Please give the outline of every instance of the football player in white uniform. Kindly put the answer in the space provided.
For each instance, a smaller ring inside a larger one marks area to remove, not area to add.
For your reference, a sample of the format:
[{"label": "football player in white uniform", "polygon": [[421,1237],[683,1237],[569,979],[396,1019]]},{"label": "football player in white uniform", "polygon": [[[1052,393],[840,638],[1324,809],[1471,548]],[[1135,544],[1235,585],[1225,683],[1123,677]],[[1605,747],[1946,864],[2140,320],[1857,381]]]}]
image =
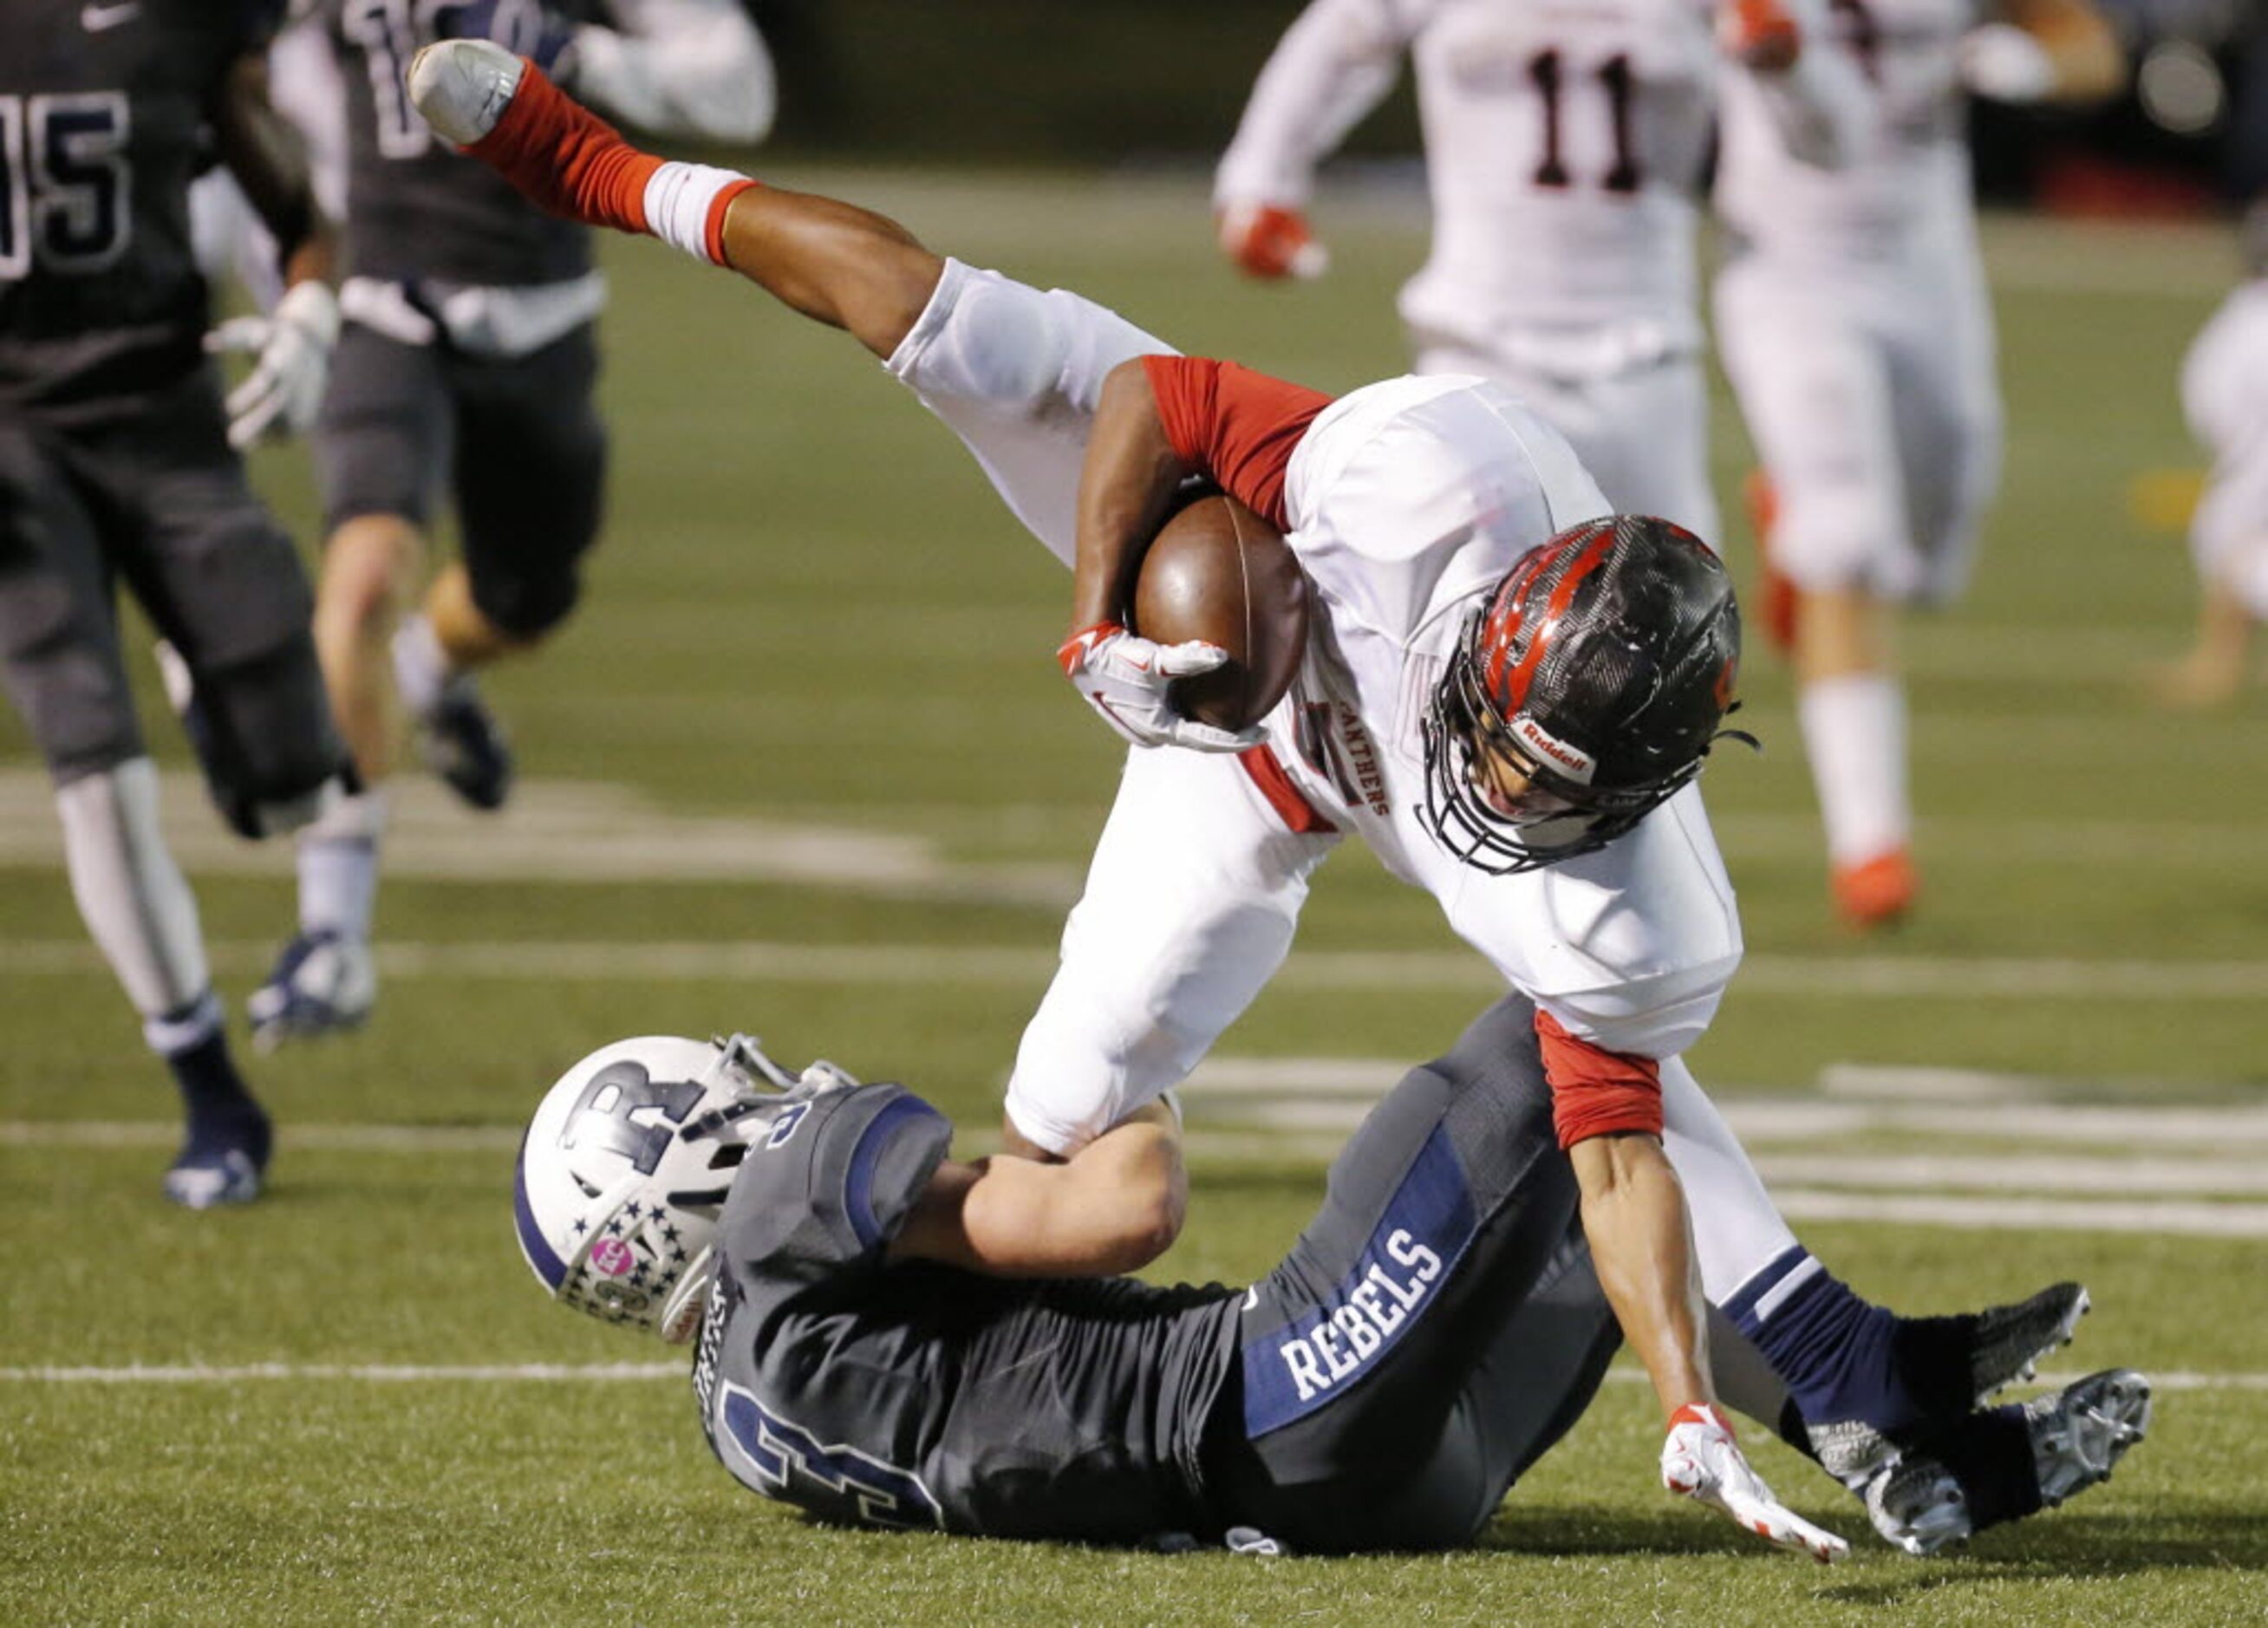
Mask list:
[{"label": "football player in white uniform", "polygon": [[1756,488],[1758,528],[1772,576],[1763,610],[1766,627],[1793,648],[1800,724],[1822,809],[1837,910],[1852,924],[1868,928],[1902,917],[1916,895],[1906,777],[1905,704],[1890,641],[1898,606],[1947,601],[1966,581],[1975,532],[1999,474],[2000,436],[1990,310],[1977,246],[1962,102],[1963,86],[2000,100],[2087,99],[2115,89],[2124,71],[2117,43],[2085,0],[2008,0],[2005,20],[1979,23],[1976,0],[1834,0],[1836,42],[1865,72],[1867,133],[1857,161],[1830,173],[1798,160],[1749,86],[1727,84],[1716,198],[1731,240],[1715,289],[1719,343],[1768,479]]},{"label": "football player in white uniform", "polygon": [[2248,279],[2231,293],[2193,343],[2184,363],[2181,391],[2191,431],[2212,451],[2213,463],[2209,483],[2191,522],[2191,546],[2202,591],[2196,642],[2188,655],[2157,676],[2161,696],[2172,704],[2194,707],[2220,706],[2234,698],[2243,684],[2254,624],[2268,618],[2268,197],[2254,203],[2245,219],[2242,242]]},{"label": "football player in white uniform", "polygon": [[[1739,629],[1720,564],[1692,535],[1650,517],[1614,517],[1566,445],[1500,385],[1459,375],[1393,379],[1334,401],[1228,365],[1186,358],[1103,308],[933,255],[894,223],[850,205],[636,151],[526,63],[482,41],[453,41],[419,53],[409,94],[431,124],[553,210],[660,239],[741,274],[800,313],[850,331],[964,440],[1016,514],[1075,571],[1075,633],[1059,653],[1081,693],[1137,744],[1216,750],[1136,750],[1063,945],[1061,969],[1026,1034],[1008,1094],[1009,1146],[1041,1157],[993,1160],[960,1194],[942,1257],[1004,1275],[1104,1273],[1153,1259],[1180,1228],[1185,1182],[1174,1115],[1163,1099],[1281,964],[1311,875],[1349,830],[1360,833],[1396,874],[1436,894],[1452,925],[1528,996],[1601,1280],[1669,1417],[1710,1392],[1699,1348],[1703,1291],[1771,1360],[1831,1467],[1861,1487],[1885,1464],[1885,1434],[1967,1407],[1998,1330],[2066,1329],[2085,1303],[2074,1287],[1982,1319],[1904,1321],[1859,1299],[1801,1249],[1678,1055],[1705,1028],[1741,954],[1740,924],[1694,780],[1731,701]],[[1175,716],[1163,675],[1209,647],[1150,645],[1111,621],[1118,585],[1183,476],[1203,471],[1285,531],[1313,593],[1304,667],[1261,727],[1238,736]],[[1699,1197],[1690,1233],[1681,1178]]]},{"label": "football player in white uniform", "polygon": [[1390,89],[1404,53],[1415,66],[1434,225],[1432,254],[1399,298],[1419,372],[1477,373],[1504,381],[1569,441],[1616,510],[1662,515],[1713,541],[1719,534],[1706,460],[1706,394],[1695,267],[1697,194],[1709,149],[1720,71],[1744,78],[1793,151],[1820,163],[1841,162],[1853,146],[1861,88],[1847,57],[1801,45],[1825,30],[1824,0],[1315,0],[1292,26],[1263,69],[1215,182],[1221,247],[1245,270],[1261,277],[1320,269],[1323,257],[1304,216],[1317,164]]}]

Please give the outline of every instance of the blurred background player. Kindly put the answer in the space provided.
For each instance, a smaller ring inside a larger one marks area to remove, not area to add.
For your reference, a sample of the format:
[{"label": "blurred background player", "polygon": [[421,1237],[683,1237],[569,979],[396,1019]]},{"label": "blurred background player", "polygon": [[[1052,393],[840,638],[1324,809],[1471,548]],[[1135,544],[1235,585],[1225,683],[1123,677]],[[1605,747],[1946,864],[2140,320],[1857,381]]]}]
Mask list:
[{"label": "blurred background player", "polygon": [[1835,0],[1836,41],[1865,76],[1865,133],[1857,161],[1831,173],[1799,161],[1750,85],[1727,85],[1715,201],[1731,232],[1714,291],[1720,350],[1764,467],[1754,507],[1770,575],[1757,619],[1794,657],[1800,721],[1825,827],[1834,904],[1845,921],[1866,929],[1902,917],[1917,895],[1907,780],[1906,707],[1892,640],[1897,607],[1947,601],[1966,582],[1977,527],[1999,476],[2000,430],[1991,314],[1976,236],[1962,88],[2005,102],[2088,100],[2114,92],[2124,72],[2117,39],[2085,0],[2010,0],[2000,20],[1979,23],[1974,0]]},{"label": "blurred background player", "polygon": [[[76,902],[184,1095],[188,1135],[164,1184],[173,1200],[196,1209],[255,1197],[270,1149],[270,1124],[231,1060],[192,895],[159,834],[157,777],[135,718],[111,593],[122,580],[194,676],[196,746],[217,799],[239,833],[260,836],[303,825],[337,789],[345,763],[309,637],[310,593],[293,548],[252,494],[232,446],[313,412],[338,318],[327,282],[333,254],[289,133],[266,104],[263,53],[274,21],[258,7],[164,2],[83,7],[74,0],[18,0],[0,14],[0,641],[9,689],[53,775]],[[238,179],[277,245],[282,293],[261,357],[226,410],[202,347],[208,299],[190,253],[187,192],[209,139]]]},{"label": "blurred background player", "polygon": [[2192,431],[2213,454],[2209,482],[2191,525],[2191,547],[2202,589],[2196,640],[2187,657],[2159,675],[2159,692],[2174,705],[2219,706],[2234,699],[2244,684],[2254,624],[2268,618],[2268,194],[2248,210],[2240,237],[2246,276],[2196,338],[2181,375],[2183,406]]},{"label": "blurred background player", "polygon": [[1821,164],[1842,161],[1854,143],[1860,85],[1847,57],[1802,45],[1824,29],[1823,0],[1752,0],[1716,7],[1699,0],[1316,0],[1291,26],[1262,72],[1214,182],[1221,247],[1246,272],[1265,277],[1319,271],[1324,256],[1304,217],[1317,165],[1390,90],[1404,53],[1415,64],[1433,222],[1432,254],[1399,298],[1418,372],[1472,372],[1504,380],[1572,444],[1614,509],[1667,517],[1716,544],[1719,521],[1706,459],[1707,401],[1694,256],[1697,191],[1709,150],[1720,75],[1742,77],[1795,151]]},{"label": "blurred background player", "polygon": [[[399,706],[414,722],[424,759],[469,805],[493,810],[507,798],[512,766],[503,736],[473,687],[472,671],[552,634],[575,606],[582,557],[598,536],[607,438],[592,399],[599,363],[594,323],[606,297],[583,227],[541,214],[482,166],[460,162],[408,105],[402,75],[417,48],[438,37],[496,38],[550,66],[597,106],[646,129],[746,145],[767,134],[777,103],[770,55],[736,0],[623,0],[569,11],[497,0],[436,5],[416,0],[324,0],[320,19],[339,56],[347,127],[346,322],[315,445],[328,527],[314,631],[337,718],[366,787],[300,839],[298,928],[248,1007],[263,1045],[358,1025],[376,998],[369,941]],[[401,615],[424,571],[436,490],[446,480],[459,520],[460,555],[433,576],[417,615]]]}]

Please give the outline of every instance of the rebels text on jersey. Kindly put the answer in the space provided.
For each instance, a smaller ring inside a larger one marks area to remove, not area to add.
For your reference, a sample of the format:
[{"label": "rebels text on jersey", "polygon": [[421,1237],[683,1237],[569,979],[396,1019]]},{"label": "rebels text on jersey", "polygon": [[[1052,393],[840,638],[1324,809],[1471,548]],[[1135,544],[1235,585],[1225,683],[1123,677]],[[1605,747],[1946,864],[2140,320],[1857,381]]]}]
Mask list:
[{"label": "rebels text on jersey", "polygon": [[129,407],[173,386],[201,365],[208,295],[190,251],[187,198],[190,180],[209,157],[209,113],[237,62],[266,48],[282,5],[239,0],[11,0],[0,10],[0,406],[85,412]]}]

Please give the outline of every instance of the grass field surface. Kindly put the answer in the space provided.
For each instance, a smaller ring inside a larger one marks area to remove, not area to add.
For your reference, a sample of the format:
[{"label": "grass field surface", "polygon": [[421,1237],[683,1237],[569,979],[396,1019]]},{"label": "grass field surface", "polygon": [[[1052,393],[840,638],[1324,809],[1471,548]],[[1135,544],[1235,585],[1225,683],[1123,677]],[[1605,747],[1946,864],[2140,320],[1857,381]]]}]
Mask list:
[{"label": "grass field surface", "polygon": [[[508,1179],[516,1133],[549,1079],[589,1048],[630,1033],[758,1030],[777,1052],[909,1079],[989,1143],[1003,1078],[1112,790],[1118,751],[1054,674],[1068,578],[1000,508],[954,440],[850,343],[648,243],[609,242],[605,401],[615,432],[611,522],[580,616],[545,655],[494,675],[526,777],[513,808],[484,820],[405,781],[379,919],[386,984],[372,1025],[355,1039],[252,1061],[284,1131],[269,1197],[248,1212],[188,1217],[158,1199],[175,1104],[71,907],[40,769],[12,717],[0,726],[0,1225],[11,1249],[0,1336],[0,1622],[1844,1623],[2211,1624],[2268,1622],[2268,699],[2205,719],[2153,711],[2136,673],[2185,640],[2193,581],[2158,495],[2193,460],[2174,404],[2178,354],[2220,293],[2228,257],[2211,233],[1994,222],[1989,231],[2011,431],[2005,487],[1967,602],[1909,634],[1923,910],[1896,935],[1859,941],[1834,927],[1786,672],[1752,650],[1742,688],[1764,755],[1720,754],[1706,782],[1745,917],[1751,959],[1695,1060],[1816,1250],[1865,1291],[1915,1312],[1968,1308],[2080,1276],[2097,1302],[2060,1372],[2130,1364],[2161,1376],[2157,1427],[2107,1488],[1945,1560],[1908,1560],[1874,1542],[1854,1503],[1776,1444],[1756,1455],[1792,1503],[1855,1539],[1853,1562],[1830,1573],[1766,1551],[1655,1487],[1656,1421],[1643,1386],[1621,1381],[1510,1499],[1481,1551],[1447,1558],[1263,1562],[840,1532],[747,1497],[709,1459],[671,1356],[549,1305],[515,1253]],[[1191,1088],[1195,1192],[1187,1234],[1156,1275],[1241,1280],[1272,1262],[1318,1199],[1322,1157],[1401,1065],[1437,1051],[1490,993],[1425,900],[1348,851],[1324,870],[1291,964]],[[1101,298],[1178,343],[1339,390],[1399,369],[1392,292],[1422,253],[1422,222],[1399,193],[1328,197],[1333,274],[1292,291],[1241,285],[1212,256],[1194,180],[825,172],[782,177],[880,206],[949,252]],[[234,1006],[293,919],[288,857],[220,835],[154,708],[169,811]],[[313,520],[303,455],[262,453],[255,474],[303,537]],[[1729,499],[1746,448],[1720,395],[1718,473]]]}]

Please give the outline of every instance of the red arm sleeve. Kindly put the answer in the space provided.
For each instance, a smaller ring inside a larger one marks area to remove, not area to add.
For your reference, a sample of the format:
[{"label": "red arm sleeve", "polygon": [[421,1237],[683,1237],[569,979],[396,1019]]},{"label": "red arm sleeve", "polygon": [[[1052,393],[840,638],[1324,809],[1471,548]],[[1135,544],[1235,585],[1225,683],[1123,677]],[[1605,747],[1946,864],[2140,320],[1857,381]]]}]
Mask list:
[{"label": "red arm sleeve", "polygon": [[1653,1059],[1609,1051],[1570,1034],[1541,1007],[1535,1017],[1545,1076],[1552,1090],[1555,1128],[1563,1150],[1597,1136],[1636,1131],[1660,1138],[1664,1124],[1659,1064]]},{"label": "red arm sleeve", "polygon": [[1151,356],[1141,358],[1158,403],[1161,422],[1176,454],[1282,531],[1290,529],[1284,502],[1284,488],[1291,455],[1314,417],[1330,404],[1331,397],[1229,363],[1191,357]]}]

